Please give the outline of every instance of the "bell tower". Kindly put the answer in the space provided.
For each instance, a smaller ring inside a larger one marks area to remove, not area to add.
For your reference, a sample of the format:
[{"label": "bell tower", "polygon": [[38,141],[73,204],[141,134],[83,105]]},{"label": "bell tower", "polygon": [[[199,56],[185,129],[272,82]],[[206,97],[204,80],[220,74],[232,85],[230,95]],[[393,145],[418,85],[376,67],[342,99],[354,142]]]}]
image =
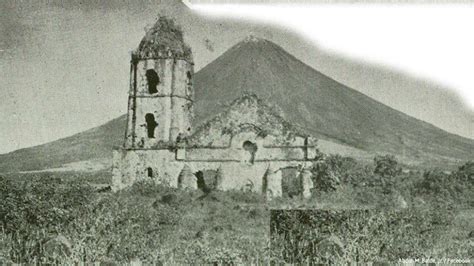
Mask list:
[{"label": "bell tower", "polygon": [[193,63],[191,49],[184,42],[181,29],[172,20],[165,17],[160,17],[153,27],[148,30],[139,45],[138,49],[132,52],[130,72],[130,87],[128,101],[127,127],[124,146],[127,149],[150,149],[174,146],[176,142],[190,134],[192,125],[194,92],[193,87]]}]

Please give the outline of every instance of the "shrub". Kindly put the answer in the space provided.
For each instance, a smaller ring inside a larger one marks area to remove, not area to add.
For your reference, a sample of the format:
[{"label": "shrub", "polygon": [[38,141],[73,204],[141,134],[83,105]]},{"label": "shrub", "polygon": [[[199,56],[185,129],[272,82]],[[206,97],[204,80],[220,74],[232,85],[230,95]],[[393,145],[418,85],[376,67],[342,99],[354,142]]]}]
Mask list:
[{"label": "shrub", "polygon": [[459,167],[458,169],[454,174],[456,177],[458,179],[465,182],[471,184],[469,185],[474,185],[474,161],[469,161]]},{"label": "shrub", "polygon": [[385,193],[390,193],[394,186],[395,181],[395,177],[401,173],[401,167],[399,166],[395,156],[391,155],[385,155],[383,156],[376,156],[374,159],[374,174],[379,177],[380,184],[383,189]]},{"label": "shrub", "polygon": [[458,170],[451,174],[437,169],[424,171],[422,180],[415,184],[415,191],[433,201],[437,204],[443,204],[443,205],[456,202],[458,205],[461,204],[472,201],[473,188],[472,173],[472,162],[469,162],[461,166],[460,166]]},{"label": "shrub", "polygon": [[383,156],[376,156],[374,159],[375,168],[374,170],[374,174],[378,175],[384,178],[390,178],[395,176],[401,173],[401,167],[399,167],[398,163],[394,155],[385,155]]},{"label": "shrub", "polygon": [[313,168],[313,180],[317,189],[323,191],[334,191],[341,184],[349,184],[356,187],[360,186],[363,187],[369,186],[370,187],[378,185],[373,175],[373,169],[369,166],[361,163],[350,157],[345,157],[338,155],[328,155],[330,156],[325,156],[316,162]]},{"label": "shrub", "polygon": [[329,155],[325,160],[325,162],[329,167],[334,174],[338,176],[341,182],[349,183],[352,178],[352,170],[357,167],[358,163],[353,158],[340,156],[341,155]]},{"label": "shrub", "polygon": [[449,187],[450,175],[449,175],[445,173],[440,170],[430,170],[424,172],[422,181],[418,184],[419,188],[419,191],[426,194],[441,194],[445,192]]},{"label": "shrub", "polygon": [[338,163],[340,157],[336,157],[328,156],[329,157],[324,157],[320,160],[316,162],[312,169],[313,177],[313,181],[315,189],[326,192],[336,190],[340,183],[340,169],[338,169]]}]

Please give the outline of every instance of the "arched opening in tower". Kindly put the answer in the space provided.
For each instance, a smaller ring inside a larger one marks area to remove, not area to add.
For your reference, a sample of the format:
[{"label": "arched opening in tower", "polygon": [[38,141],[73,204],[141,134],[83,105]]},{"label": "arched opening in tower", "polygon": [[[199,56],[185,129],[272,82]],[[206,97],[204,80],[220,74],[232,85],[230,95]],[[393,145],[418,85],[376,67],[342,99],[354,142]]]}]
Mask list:
[{"label": "arched opening in tower", "polygon": [[247,161],[253,164],[255,160],[255,155],[257,151],[258,148],[256,144],[248,140],[243,143],[243,149],[247,151],[248,153],[248,157]]},{"label": "arched opening in tower", "polygon": [[153,171],[151,167],[149,167],[145,170],[147,170],[147,176],[151,178],[153,177]]},{"label": "arched opening in tower", "polygon": [[147,129],[147,134],[149,138],[154,138],[154,131],[158,124],[155,120],[155,118],[153,114],[149,113],[148,112],[145,116],[146,125]]},{"label": "arched opening in tower", "polygon": [[148,84],[148,90],[150,94],[157,93],[157,85],[159,84],[160,80],[158,75],[155,70],[151,69],[148,69],[146,72],[146,77]]}]

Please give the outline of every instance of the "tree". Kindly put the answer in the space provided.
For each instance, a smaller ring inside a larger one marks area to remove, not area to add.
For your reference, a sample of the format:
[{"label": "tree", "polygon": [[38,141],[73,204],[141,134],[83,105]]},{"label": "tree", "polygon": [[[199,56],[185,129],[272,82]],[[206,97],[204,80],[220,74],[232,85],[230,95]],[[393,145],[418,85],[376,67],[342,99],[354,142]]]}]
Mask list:
[{"label": "tree", "polygon": [[374,170],[374,174],[378,175],[384,178],[388,178],[393,177],[401,173],[401,167],[398,166],[398,163],[394,155],[385,155],[383,156],[376,156],[374,159],[375,168]]}]

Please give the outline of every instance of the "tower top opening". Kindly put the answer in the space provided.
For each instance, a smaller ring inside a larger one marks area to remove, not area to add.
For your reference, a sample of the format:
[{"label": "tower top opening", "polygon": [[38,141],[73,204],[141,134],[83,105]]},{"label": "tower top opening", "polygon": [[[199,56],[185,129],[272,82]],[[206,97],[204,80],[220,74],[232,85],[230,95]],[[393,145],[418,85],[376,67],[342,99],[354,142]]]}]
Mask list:
[{"label": "tower top opening", "polygon": [[183,33],[181,27],[172,19],[164,16],[160,16],[154,25],[149,29],[147,31],[140,43],[138,48],[134,51],[132,56],[136,59],[145,59],[168,58],[174,58],[183,59],[192,62],[192,53],[190,47],[184,42]]}]

